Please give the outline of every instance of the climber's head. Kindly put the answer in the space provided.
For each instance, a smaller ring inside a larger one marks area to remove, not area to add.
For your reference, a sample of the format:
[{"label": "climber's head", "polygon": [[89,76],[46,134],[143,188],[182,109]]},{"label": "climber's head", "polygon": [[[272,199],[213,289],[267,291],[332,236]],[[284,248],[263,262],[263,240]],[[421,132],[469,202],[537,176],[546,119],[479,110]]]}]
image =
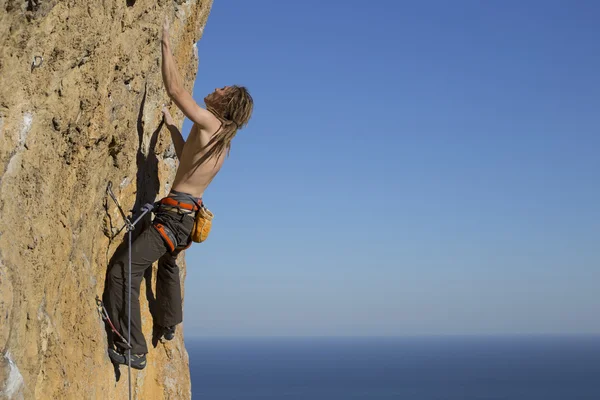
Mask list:
[{"label": "climber's head", "polygon": [[253,111],[253,100],[246,87],[234,85],[216,89],[205,98],[204,101],[208,109],[226,124],[232,122],[236,129],[241,129],[248,123]]},{"label": "climber's head", "polygon": [[213,150],[218,154],[225,150],[229,153],[231,145],[231,141],[235,136],[238,130],[244,127],[248,123],[253,111],[253,100],[247,89],[242,86],[233,85],[217,89],[204,98],[205,104],[208,110],[216,116],[221,122],[221,126],[210,142],[215,143]]}]

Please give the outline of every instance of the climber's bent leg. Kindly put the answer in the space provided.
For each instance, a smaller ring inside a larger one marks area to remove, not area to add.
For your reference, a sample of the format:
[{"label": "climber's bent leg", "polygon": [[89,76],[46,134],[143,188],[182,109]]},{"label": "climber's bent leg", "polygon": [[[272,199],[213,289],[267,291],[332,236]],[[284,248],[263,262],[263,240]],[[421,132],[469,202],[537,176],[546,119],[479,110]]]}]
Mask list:
[{"label": "climber's bent leg", "polygon": [[[139,300],[139,293],[142,279],[146,270],[167,251],[163,238],[154,227],[149,226],[133,241],[131,249],[131,275],[132,279],[131,286],[131,353],[136,354],[148,353],[146,342],[143,334]],[[127,281],[128,275],[128,252],[126,247],[112,263],[109,278],[108,313],[117,330],[127,339],[128,317],[128,285]]]}]

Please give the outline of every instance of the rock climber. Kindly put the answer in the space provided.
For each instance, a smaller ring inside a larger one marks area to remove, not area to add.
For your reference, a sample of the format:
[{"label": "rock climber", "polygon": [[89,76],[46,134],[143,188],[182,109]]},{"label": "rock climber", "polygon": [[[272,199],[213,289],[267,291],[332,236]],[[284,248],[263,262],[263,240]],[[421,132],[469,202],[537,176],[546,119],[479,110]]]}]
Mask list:
[{"label": "rock climber", "polygon": [[[205,108],[201,107],[184,88],[172,55],[169,37],[169,21],[166,17],[163,24],[161,43],[162,53],[162,77],[167,94],[193,125],[185,141],[166,107],[162,109],[165,124],[171,136],[179,164],[170,194],[160,200],[152,223],[133,241],[131,251],[131,313],[129,317],[127,300],[128,252],[123,252],[110,263],[107,282],[108,287],[107,310],[116,330],[123,338],[127,337],[128,318],[131,317],[131,367],[142,370],[146,365],[147,345],[143,334],[139,300],[139,291],[144,273],[157,259],[156,298],[157,310],[155,324],[167,341],[174,338],[176,325],[182,322],[183,316],[179,269],[176,262],[177,254],[191,245],[191,234],[196,214],[202,205],[204,192],[219,171],[229,153],[232,140],[238,131],[247,125],[253,110],[253,100],[246,87],[234,85],[218,88],[204,98]],[[128,364],[127,344],[115,339],[115,348],[108,348],[110,359],[117,364]]]}]

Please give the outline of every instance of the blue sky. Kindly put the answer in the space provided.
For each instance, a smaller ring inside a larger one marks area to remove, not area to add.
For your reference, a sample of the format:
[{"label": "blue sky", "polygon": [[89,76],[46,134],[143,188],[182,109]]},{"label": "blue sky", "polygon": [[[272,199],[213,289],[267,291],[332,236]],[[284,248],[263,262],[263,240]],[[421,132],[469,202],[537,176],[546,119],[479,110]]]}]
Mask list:
[{"label": "blue sky", "polygon": [[[277,336],[541,333],[600,333],[600,34],[600,4],[590,1],[456,1],[268,1],[215,1],[198,49],[200,61],[193,95],[199,101],[216,87],[231,84],[247,85],[256,103],[250,125],[236,135],[229,160],[205,194],[205,203],[216,214],[210,239],[187,250],[184,327],[186,336]],[[186,120],[183,127],[186,137],[191,124]]]}]

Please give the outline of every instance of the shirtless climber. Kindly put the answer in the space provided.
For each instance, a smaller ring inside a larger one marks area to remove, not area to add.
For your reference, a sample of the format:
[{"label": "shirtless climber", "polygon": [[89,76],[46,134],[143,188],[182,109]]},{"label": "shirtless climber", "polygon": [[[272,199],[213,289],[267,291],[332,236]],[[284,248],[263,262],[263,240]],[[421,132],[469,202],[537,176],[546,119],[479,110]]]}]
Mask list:
[{"label": "shirtless climber", "polygon": [[[239,130],[247,124],[253,111],[253,100],[246,88],[237,86],[227,86],[216,90],[204,98],[206,109],[199,106],[183,86],[171,53],[169,38],[169,21],[165,18],[161,43],[162,49],[162,76],[167,93],[177,106],[193,124],[187,140],[184,140],[167,109],[163,107],[164,121],[169,131],[180,163],[171,192],[160,203],[151,226],[145,229],[132,244],[131,321],[131,367],[142,370],[146,364],[147,345],[143,334],[139,300],[139,291],[144,272],[158,259],[158,267],[156,289],[157,319],[155,323],[166,340],[173,339],[176,325],[182,322],[183,317],[179,269],[176,263],[177,254],[191,244],[190,236],[194,222],[195,213],[201,205],[204,192],[220,169],[230,149],[231,141]],[[108,312],[116,330],[126,339],[128,326],[127,283],[128,253],[124,253],[111,262],[108,280]],[[116,341],[116,349],[109,349],[109,356],[115,364],[128,364],[126,344]]]}]

